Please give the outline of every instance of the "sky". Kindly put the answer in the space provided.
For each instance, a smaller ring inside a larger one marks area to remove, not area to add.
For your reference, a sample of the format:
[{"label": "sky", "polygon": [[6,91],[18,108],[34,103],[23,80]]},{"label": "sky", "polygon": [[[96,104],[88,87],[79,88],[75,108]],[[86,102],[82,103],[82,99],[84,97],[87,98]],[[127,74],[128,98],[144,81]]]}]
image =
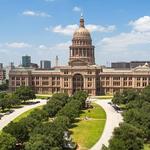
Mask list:
[{"label": "sky", "polygon": [[68,63],[69,49],[74,31],[78,28],[81,12],[83,15],[85,20],[86,28],[90,31],[95,49],[96,63],[100,65],[110,65],[111,62],[119,61],[150,60],[150,0],[0,0],[0,62],[7,66],[10,62],[14,62],[17,65],[21,64],[21,57],[24,55],[30,55],[33,63],[38,63],[39,65],[40,60],[51,60],[53,65],[55,64],[55,58],[57,54],[59,58],[59,65],[65,65]]}]

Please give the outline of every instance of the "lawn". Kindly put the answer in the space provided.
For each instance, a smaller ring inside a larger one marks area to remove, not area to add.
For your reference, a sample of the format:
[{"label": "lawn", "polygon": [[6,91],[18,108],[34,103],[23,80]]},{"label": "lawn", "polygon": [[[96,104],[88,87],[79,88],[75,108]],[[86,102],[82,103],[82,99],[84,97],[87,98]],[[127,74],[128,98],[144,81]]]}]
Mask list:
[{"label": "lawn", "polygon": [[107,99],[105,100],[109,99],[112,99],[114,97],[111,95],[105,95],[101,96],[92,96],[92,98],[101,99]]},{"label": "lawn", "polygon": [[36,98],[39,99],[46,99],[52,96],[52,94],[36,94]]},{"label": "lawn", "polygon": [[[98,105],[96,104],[91,104],[95,107],[93,109],[85,110],[80,116],[80,118],[78,122],[74,123],[74,127],[71,129],[72,135],[73,140],[79,145],[80,149],[81,150],[86,150],[92,147],[99,139],[103,131],[105,125],[106,117],[105,111]],[[90,119],[85,120],[85,117],[87,117]]]},{"label": "lawn", "polygon": [[150,144],[145,144],[144,146],[144,150],[150,150]]},{"label": "lawn", "polygon": [[36,109],[42,109],[43,107],[44,106],[39,106],[35,108],[33,108],[23,113],[19,116],[13,120],[13,122],[17,122],[24,118],[25,118],[32,112]]}]

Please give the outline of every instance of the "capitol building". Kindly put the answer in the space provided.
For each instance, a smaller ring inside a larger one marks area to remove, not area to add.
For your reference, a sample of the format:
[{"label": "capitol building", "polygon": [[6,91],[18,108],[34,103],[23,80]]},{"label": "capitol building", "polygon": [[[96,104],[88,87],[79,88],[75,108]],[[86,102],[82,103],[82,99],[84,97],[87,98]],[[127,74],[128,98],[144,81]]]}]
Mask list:
[{"label": "capitol building", "polygon": [[34,89],[36,93],[45,94],[50,94],[60,92],[66,92],[71,96],[75,91],[82,90],[87,91],[89,95],[94,95],[113,94],[117,91],[120,91],[124,89],[129,88],[141,89],[150,84],[150,67],[146,62],[144,65],[140,66],[130,69],[116,69],[103,67],[99,65],[96,65],[95,60],[95,48],[92,43],[92,39],[89,31],[85,27],[84,22],[84,18],[81,16],[79,28],[75,31],[73,35],[72,44],[69,48],[69,61],[67,66],[54,67],[54,69],[45,70],[26,68],[20,68],[12,69],[9,73],[9,87],[11,91],[15,91],[17,87],[22,86],[29,86]]}]

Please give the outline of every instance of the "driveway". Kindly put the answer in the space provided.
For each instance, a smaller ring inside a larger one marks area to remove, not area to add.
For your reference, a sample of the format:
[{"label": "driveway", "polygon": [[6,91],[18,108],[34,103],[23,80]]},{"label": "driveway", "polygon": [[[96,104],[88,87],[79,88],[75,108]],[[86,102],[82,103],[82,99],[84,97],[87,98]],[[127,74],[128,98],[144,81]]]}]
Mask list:
[{"label": "driveway", "polygon": [[106,113],[107,117],[105,127],[102,135],[98,142],[90,149],[93,150],[101,150],[103,143],[106,146],[108,146],[109,143],[108,142],[109,140],[112,136],[114,128],[119,126],[119,123],[123,121],[123,118],[120,113],[116,112],[113,107],[109,104],[107,103],[112,101],[110,100],[98,100],[94,99],[96,100],[91,100],[94,101],[104,109]]},{"label": "driveway", "polygon": [[26,105],[23,107],[18,109],[14,109],[14,112],[8,115],[5,115],[1,118],[0,123],[0,130],[1,130],[8,124],[17,117],[23,113],[33,108],[35,108],[39,106],[44,105],[46,104],[47,100],[34,100],[37,101],[41,101],[39,103],[31,105]]}]

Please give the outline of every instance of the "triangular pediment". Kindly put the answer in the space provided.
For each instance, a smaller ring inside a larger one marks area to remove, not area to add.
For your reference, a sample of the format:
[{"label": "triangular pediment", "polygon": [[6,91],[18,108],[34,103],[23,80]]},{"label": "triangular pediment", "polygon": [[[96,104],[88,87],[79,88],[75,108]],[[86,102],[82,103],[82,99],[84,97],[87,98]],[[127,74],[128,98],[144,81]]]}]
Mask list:
[{"label": "triangular pediment", "polygon": [[69,65],[73,66],[77,66],[75,65],[80,66],[85,66],[89,64],[88,62],[83,60],[84,59],[77,58],[69,61]]}]

